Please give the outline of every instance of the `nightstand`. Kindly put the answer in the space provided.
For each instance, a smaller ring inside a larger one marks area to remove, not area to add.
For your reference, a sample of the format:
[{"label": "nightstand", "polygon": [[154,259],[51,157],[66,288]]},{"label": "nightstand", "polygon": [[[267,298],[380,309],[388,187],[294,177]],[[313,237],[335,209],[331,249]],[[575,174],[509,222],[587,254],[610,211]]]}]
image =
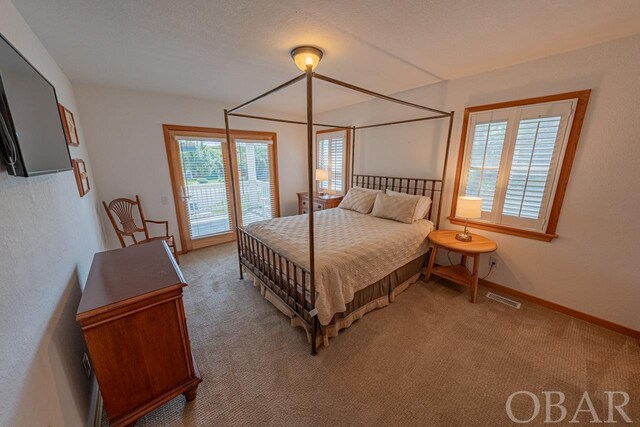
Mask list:
[{"label": "nightstand", "polygon": [[[470,287],[470,301],[475,304],[477,296],[478,276],[479,258],[480,254],[492,252],[497,249],[497,244],[491,240],[485,237],[476,234],[472,234],[472,241],[465,242],[455,239],[455,235],[460,232],[456,230],[437,230],[431,232],[428,237],[433,246],[428,265],[423,271],[426,282],[433,275],[446,279],[461,285]],[[444,249],[457,253],[461,255],[461,263],[458,265],[451,265],[434,267],[435,260],[439,249]],[[467,257],[473,258],[473,268],[471,273],[466,266]]]},{"label": "nightstand", "polygon": [[322,196],[318,193],[314,192],[310,202],[308,192],[297,193],[298,199],[298,214],[306,214],[309,210],[309,203],[313,203],[313,210],[316,211],[328,209],[337,207],[343,199],[342,195],[327,194],[326,196]]}]

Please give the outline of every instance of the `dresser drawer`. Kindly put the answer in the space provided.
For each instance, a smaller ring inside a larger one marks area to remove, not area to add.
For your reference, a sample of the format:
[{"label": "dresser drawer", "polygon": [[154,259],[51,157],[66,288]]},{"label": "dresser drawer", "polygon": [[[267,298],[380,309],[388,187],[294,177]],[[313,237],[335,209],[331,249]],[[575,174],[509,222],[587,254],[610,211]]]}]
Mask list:
[{"label": "dresser drawer", "polygon": [[[301,198],[300,203],[301,210],[308,211],[310,206],[309,201],[308,199],[302,199]],[[316,211],[323,210],[325,207],[324,203],[315,201],[313,203],[313,207],[314,211]]]},{"label": "dresser drawer", "polygon": [[309,212],[313,206],[313,211],[320,211],[328,209],[337,207],[342,199],[342,197],[333,195],[321,197],[316,195],[310,199],[307,193],[298,193],[298,214],[305,214]]}]

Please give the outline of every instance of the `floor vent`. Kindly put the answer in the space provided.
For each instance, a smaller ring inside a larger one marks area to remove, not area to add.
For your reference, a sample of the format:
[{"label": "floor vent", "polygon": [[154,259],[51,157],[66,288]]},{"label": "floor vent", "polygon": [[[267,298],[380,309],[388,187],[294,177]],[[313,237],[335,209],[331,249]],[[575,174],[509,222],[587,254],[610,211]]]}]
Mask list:
[{"label": "floor vent", "polygon": [[493,300],[504,304],[516,309],[520,309],[521,305],[521,303],[502,296],[491,292],[488,292],[486,296],[488,298]]}]

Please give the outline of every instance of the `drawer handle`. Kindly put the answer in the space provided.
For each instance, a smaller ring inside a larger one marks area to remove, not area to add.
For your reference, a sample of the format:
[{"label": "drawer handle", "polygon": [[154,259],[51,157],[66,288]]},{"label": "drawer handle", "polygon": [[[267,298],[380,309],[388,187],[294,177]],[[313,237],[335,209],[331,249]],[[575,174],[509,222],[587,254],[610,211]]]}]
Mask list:
[{"label": "drawer handle", "polygon": [[306,209],[302,209],[301,213],[303,214],[307,214],[308,212],[308,210]]},{"label": "drawer handle", "polygon": [[308,206],[308,202],[307,200],[303,200],[302,202],[302,206],[306,206],[304,207]]},{"label": "drawer handle", "polygon": [[314,206],[314,210],[322,210],[324,206],[323,205],[323,204],[316,203]]}]

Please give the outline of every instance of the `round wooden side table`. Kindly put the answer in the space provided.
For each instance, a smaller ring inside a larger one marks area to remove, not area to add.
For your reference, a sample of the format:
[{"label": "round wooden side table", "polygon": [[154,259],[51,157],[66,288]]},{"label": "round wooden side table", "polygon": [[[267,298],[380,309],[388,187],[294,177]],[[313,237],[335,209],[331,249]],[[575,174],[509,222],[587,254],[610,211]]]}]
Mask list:
[{"label": "round wooden side table", "polygon": [[[497,248],[497,244],[491,240],[485,237],[476,234],[472,234],[472,241],[466,242],[455,239],[455,235],[461,232],[456,230],[434,230],[427,236],[433,245],[428,265],[424,272],[426,281],[433,275],[449,280],[453,282],[470,288],[470,301],[475,304],[477,296],[479,259],[480,254],[494,252]],[[434,267],[435,260],[439,249],[444,249],[457,253],[461,255],[461,263],[458,265],[451,265]],[[473,258],[473,268],[471,272],[466,266],[467,257]]]}]

